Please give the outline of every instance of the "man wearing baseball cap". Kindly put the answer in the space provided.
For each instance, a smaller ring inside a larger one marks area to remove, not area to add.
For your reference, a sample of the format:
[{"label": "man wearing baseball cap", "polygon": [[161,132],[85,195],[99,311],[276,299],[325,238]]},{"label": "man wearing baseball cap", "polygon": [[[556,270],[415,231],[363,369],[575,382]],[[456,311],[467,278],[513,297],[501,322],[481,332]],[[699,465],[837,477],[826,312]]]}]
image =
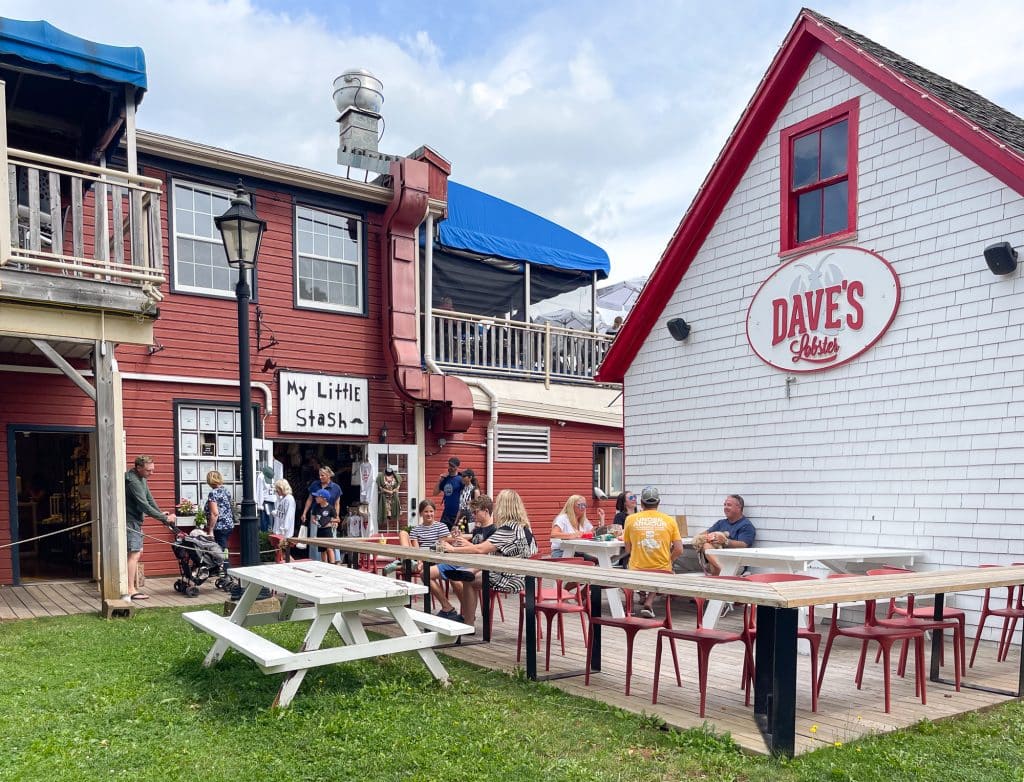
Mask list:
[{"label": "man wearing baseball cap", "polygon": [[[682,554],[683,548],[678,526],[673,518],[659,511],[660,495],[657,487],[647,486],[641,491],[640,500],[643,510],[627,517],[623,534],[625,552],[629,557],[628,569],[633,570],[659,570],[671,572],[672,562]],[[638,614],[642,617],[654,619],[653,607],[654,593],[643,593],[642,604]]]},{"label": "man wearing baseball cap", "polygon": [[436,493],[443,495],[443,508],[441,520],[450,530],[458,518],[460,496],[463,486],[461,474],[458,470],[461,463],[459,458],[454,456],[448,459],[448,468],[446,473],[442,473],[436,488]]}]

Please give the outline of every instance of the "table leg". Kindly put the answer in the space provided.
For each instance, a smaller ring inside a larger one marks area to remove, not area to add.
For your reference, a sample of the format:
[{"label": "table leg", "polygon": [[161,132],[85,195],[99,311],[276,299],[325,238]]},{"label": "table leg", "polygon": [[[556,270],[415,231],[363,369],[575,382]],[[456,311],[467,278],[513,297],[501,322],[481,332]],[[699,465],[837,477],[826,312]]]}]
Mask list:
[{"label": "table leg", "polygon": [[[333,614],[323,614],[316,617],[307,633],[298,653],[314,651],[319,648],[328,629],[332,624]],[[284,708],[288,706],[294,697],[306,674],[308,669],[299,669],[285,674],[281,686],[272,706]]]},{"label": "table leg", "polygon": [[[438,659],[434,650],[429,648],[417,650],[417,652],[435,679],[443,683],[449,683],[449,676],[442,663]],[[406,636],[414,636],[422,632],[410,615],[405,606],[393,606],[388,608],[395,620],[397,625],[402,629]]]},{"label": "table leg", "polygon": [[795,747],[795,731],[798,610],[794,609],[777,609],[766,606],[758,606],[755,669],[755,715],[770,752],[775,755],[793,756]]},{"label": "table leg", "polygon": [[[703,626],[708,629],[714,629],[721,615],[724,603],[720,600],[711,600],[706,603],[703,619]],[[720,575],[725,576],[733,576],[740,572],[746,564],[732,557],[719,559]]]},{"label": "table leg", "polygon": [[[615,618],[621,618],[625,617],[625,611],[622,597],[622,593],[621,589],[608,587],[603,590],[607,597],[611,616]],[[604,551],[598,551],[596,555],[599,567],[611,569],[612,565],[610,552]]]},{"label": "table leg", "polygon": [[[249,582],[230,616],[231,621],[237,625],[244,626],[244,622],[251,608],[257,599],[261,590],[260,585]],[[229,642],[218,638],[204,659],[202,667],[211,667],[219,661],[230,646]]]},{"label": "table leg", "polygon": [[526,647],[526,674],[528,679],[536,681],[537,677],[536,600],[536,579],[528,575],[525,579],[524,600],[525,608],[523,620],[525,624],[524,640]]}]

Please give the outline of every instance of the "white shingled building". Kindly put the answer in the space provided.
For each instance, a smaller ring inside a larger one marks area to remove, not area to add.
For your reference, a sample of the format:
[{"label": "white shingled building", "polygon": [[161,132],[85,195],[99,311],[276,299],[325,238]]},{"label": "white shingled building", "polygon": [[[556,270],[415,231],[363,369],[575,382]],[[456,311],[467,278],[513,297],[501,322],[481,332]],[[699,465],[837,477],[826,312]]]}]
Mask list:
[{"label": "white shingled building", "polygon": [[[708,525],[720,517],[725,494],[742,493],[762,544],[831,543],[920,547],[926,567],[1024,562],[1024,282],[1011,245],[1024,241],[1024,120],[823,16],[804,9],[799,16],[681,223],[598,374],[599,380],[624,382],[626,482],[630,488],[658,484],[664,510]],[[979,596],[960,595],[955,601],[975,619]]]}]

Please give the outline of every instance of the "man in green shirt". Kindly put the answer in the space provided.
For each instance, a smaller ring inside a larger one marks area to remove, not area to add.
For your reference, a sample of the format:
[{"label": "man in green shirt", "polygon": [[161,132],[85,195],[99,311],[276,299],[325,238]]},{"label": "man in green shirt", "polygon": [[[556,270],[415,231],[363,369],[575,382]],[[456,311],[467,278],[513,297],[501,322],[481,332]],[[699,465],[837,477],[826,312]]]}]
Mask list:
[{"label": "man in green shirt", "polygon": [[125,476],[128,585],[130,598],[136,600],[148,599],[148,595],[140,592],[135,592],[138,567],[143,548],[142,527],[143,519],[146,515],[165,523],[173,523],[176,518],[174,514],[166,514],[159,510],[148,486],[147,479],[154,473],[155,465],[152,458],[148,456],[138,456],[134,461],[134,467]]}]

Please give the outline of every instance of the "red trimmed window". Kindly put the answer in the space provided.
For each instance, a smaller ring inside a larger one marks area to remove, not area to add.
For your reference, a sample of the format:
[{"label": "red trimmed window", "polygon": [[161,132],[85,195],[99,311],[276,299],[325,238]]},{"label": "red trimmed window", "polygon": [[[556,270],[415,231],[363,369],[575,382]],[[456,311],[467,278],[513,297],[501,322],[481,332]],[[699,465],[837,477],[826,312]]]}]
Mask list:
[{"label": "red trimmed window", "polygon": [[807,247],[853,233],[856,228],[857,195],[856,184],[857,158],[858,100],[854,99],[781,131],[781,252]]}]

